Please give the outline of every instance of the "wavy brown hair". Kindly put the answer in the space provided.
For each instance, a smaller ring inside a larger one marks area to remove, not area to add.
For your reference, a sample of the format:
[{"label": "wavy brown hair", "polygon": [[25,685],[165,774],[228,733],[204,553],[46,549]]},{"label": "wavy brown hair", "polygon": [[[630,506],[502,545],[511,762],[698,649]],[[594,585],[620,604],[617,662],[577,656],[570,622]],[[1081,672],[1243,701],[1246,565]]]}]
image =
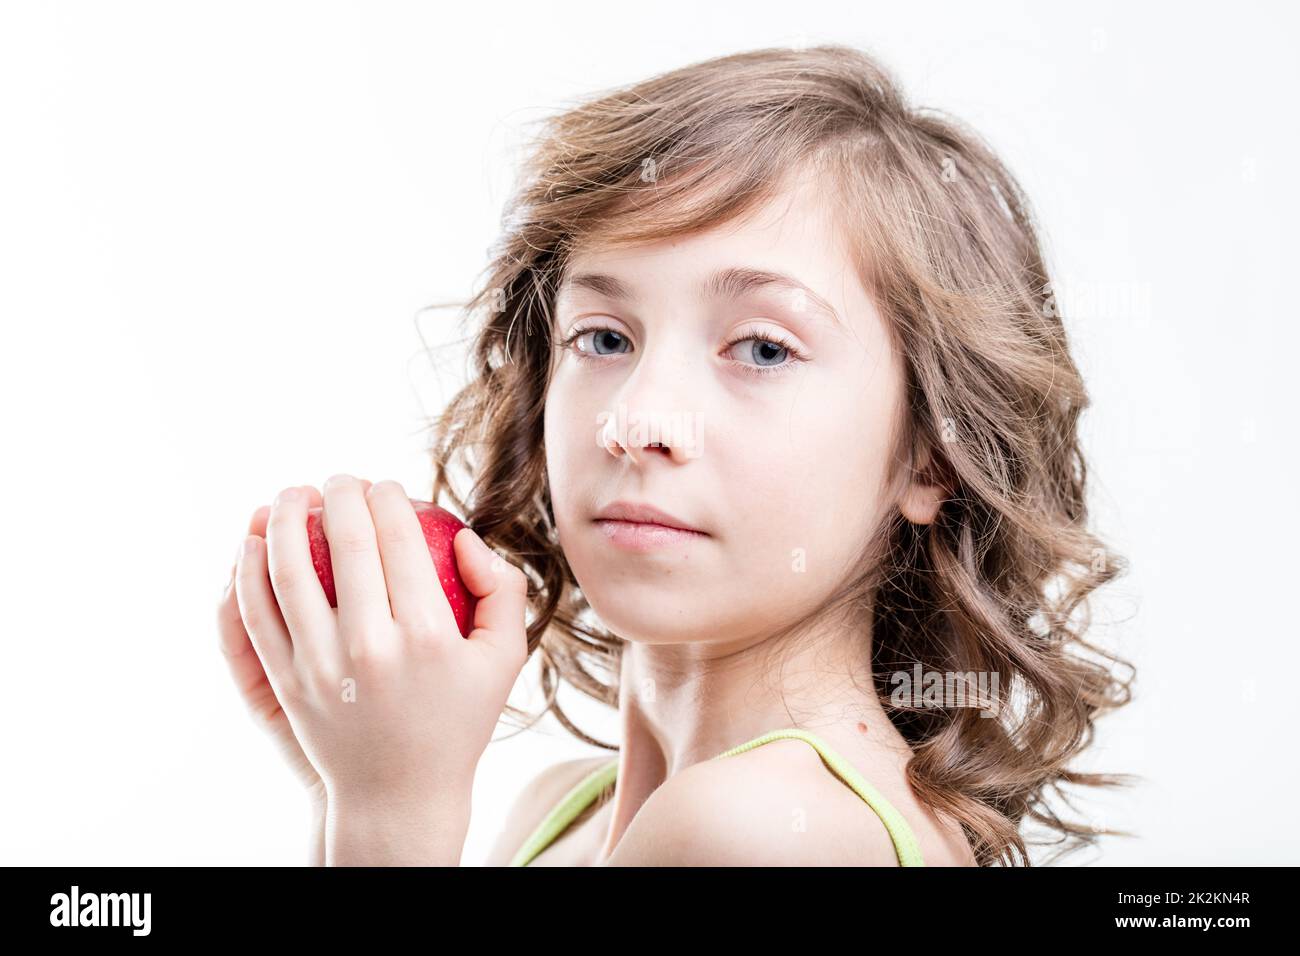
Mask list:
[{"label": "wavy brown hair", "polygon": [[[1017,181],[975,132],[938,111],[908,106],[891,75],[868,55],[846,46],[826,45],[807,49],[763,49],[708,60],[589,98],[544,121],[527,154],[480,290],[461,308],[471,340],[469,381],[431,423],[435,500],[449,500],[479,534],[525,569],[530,579],[528,648],[541,654],[542,711],[531,715],[509,706],[506,715],[530,725],[548,711],[583,742],[616,750],[577,728],[555,699],[561,680],[597,701],[617,708],[622,640],[596,623],[559,546],[545,466],[543,415],[553,353],[551,306],[567,263],[583,242],[648,242],[719,225],[765,201],[794,165],[810,163],[824,175],[864,285],[878,304],[906,370],[905,420],[897,431],[896,481],[923,472],[950,491],[932,525],[915,525],[894,512],[870,544],[860,574],[842,583],[823,609],[868,608],[873,673],[880,702],[914,752],[907,778],[921,800],[959,820],[980,865],[1029,865],[1022,824],[1043,823],[1066,853],[1115,831],[1064,820],[1050,805],[1066,786],[1116,786],[1127,779],[1068,769],[1092,739],[1096,717],[1129,701],[1133,668],[1083,638],[1092,624],[1088,596],[1127,568],[1087,527],[1086,468],[1076,427],[1089,400],[1056,307],[1030,209]],[[901,705],[890,696],[889,675],[918,663],[932,671],[999,675],[995,719],[971,707]]]}]

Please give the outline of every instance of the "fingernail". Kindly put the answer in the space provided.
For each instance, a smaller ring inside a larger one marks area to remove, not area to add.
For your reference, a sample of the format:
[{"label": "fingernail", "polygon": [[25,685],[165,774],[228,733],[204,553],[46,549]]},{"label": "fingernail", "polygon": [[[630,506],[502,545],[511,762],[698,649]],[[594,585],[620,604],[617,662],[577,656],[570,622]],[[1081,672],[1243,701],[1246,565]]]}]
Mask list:
[{"label": "fingernail", "polygon": [[242,548],[242,555],[248,555],[252,553],[257,549],[258,543],[258,538],[254,535],[250,535],[244,540]]}]

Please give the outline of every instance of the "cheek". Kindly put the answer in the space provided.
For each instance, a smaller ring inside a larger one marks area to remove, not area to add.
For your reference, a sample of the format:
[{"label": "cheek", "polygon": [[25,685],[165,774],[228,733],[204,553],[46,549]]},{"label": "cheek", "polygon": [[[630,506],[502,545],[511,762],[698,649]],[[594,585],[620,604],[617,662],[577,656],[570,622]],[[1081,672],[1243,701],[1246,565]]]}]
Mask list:
[{"label": "cheek", "polygon": [[773,587],[773,577],[794,575],[789,586],[819,588],[847,570],[874,528],[885,505],[880,498],[886,464],[889,415],[886,396],[863,395],[857,388],[807,390],[753,435],[746,429],[732,429],[726,438],[726,467],[733,518],[728,525],[737,544],[734,560],[753,564],[754,577]]},{"label": "cheek", "polygon": [[552,504],[562,541],[573,524],[587,514],[594,502],[585,496],[598,489],[596,479],[602,465],[601,456],[609,454],[598,445],[599,427],[598,409],[589,408],[581,392],[571,389],[562,381],[554,381],[547,395],[543,418],[546,470]]},{"label": "cheek", "polygon": [[556,435],[558,442],[571,450],[582,445],[594,445],[598,413],[601,409],[600,398],[591,388],[582,387],[579,377],[560,371],[552,380],[548,387],[544,412],[546,436]]}]

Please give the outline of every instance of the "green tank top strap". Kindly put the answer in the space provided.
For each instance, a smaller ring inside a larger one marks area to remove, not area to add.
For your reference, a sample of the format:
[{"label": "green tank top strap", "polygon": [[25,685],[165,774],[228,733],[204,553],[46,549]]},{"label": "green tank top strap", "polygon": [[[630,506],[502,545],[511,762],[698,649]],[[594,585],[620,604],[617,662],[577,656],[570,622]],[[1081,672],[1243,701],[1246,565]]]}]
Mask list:
[{"label": "green tank top strap", "polygon": [[925,866],[923,858],[913,832],[903,816],[852,765],[812,732],[795,728],[772,731],[724,752],[719,757],[733,756],[778,739],[801,739],[815,748],[827,767],[833,772],[873,809],[889,832],[900,866]]},{"label": "green tank top strap", "polygon": [[[850,764],[812,732],[795,728],[787,728],[769,732],[717,755],[717,759],[742,753],[778,739],[800,739],[811,745],[817,752],[826,766],[872,808],[888,831],[900,866],[925,866],[918,844],[910,827],[900,813]],[[618,761],[617,756],[588,774],[567,793],[539,824],[510,861],[509,866],[526,866],[551,843],[608,787],[616,782]]]},{"label": "green tank top strap", "polygon": [[585,808],[589,805],[615,780],[619,761],[616,757],[585,777],[567,793],[542,821],[516,853],[508,865],[514,867],[527,866],[529,862],[559,836]]}]

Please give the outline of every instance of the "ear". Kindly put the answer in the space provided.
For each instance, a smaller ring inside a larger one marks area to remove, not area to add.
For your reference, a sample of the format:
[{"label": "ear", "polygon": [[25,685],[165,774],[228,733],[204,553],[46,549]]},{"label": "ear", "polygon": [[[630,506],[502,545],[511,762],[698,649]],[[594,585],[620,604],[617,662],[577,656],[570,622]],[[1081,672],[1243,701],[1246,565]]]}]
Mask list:
[{"label": "ear", "polygon": [[922,448],[918,454],[918,462],[914,470],[912,481],[905,490],[899,502],[899,508],[906,519],[915,524],[932,524],[942,504],[950,495],[950,491],[933,477],[929,448]]}]

